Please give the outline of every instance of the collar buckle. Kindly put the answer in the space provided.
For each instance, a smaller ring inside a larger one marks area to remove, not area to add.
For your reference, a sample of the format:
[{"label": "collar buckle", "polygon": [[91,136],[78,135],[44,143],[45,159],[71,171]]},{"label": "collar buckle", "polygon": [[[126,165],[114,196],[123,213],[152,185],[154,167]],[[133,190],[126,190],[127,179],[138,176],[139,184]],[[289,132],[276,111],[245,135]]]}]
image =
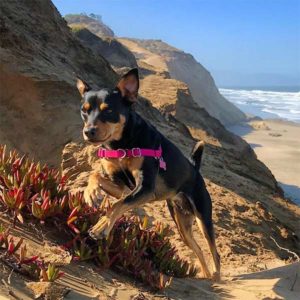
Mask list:
[{"label": "collar buckle", "polygon": [[132,148],[132,156],[135,157],[141,157],[142,156],[141,149],[142,148]]}]

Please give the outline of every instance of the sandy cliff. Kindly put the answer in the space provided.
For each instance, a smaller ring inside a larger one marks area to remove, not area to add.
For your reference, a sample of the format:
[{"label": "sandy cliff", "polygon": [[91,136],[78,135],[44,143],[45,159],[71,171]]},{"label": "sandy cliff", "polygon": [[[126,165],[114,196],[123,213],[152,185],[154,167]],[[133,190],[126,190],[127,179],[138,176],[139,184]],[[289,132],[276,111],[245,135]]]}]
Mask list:
[{"label": "sandy cliff", "polygon": [[63,147],[74,135],[78,135],[81,126],[80,121],[77,117],[78,111],[78,93],[75,88],[75,79],[77,74],[97,86],[110,85],[116,80],[116,76],[109,63],[101,55],[94,56],[92,51],[85,47],[75,38],[64,20],[50,1],[10,1],[0,1],[0,29],[1,33],[0,44],[0,107],[1,114],[0,123],[0,133],[1,143],[5,143],[23,152],[28,153],[38,159],[52,163],[58,164],[60,153]]},{"label": "sandy cliff", "polygon": [[205,108],[208,113],[226,125],[237,123],[246,119],[245,114],[227,100],[220,94],[210,73],[190,54],[186,53],[167,44],[160,40],[156,40],[121,39],[119,40],[130,49],[136,55],[137,59],[154,65],[161,64],[162,68],[169,72],[170,77],[186,83],[189,87],[192,95],[197,104],[201,107]]},{"label": "sandy cliff", "polygon": [[111,28],[104,24],[101,18],[101,16],[93,15],[87,16],[89,15],[83,14],[69,14],[64,17],[66,21],[70,24],[81,26],[83,25],[83,26],[96,35],[100,37],[114,37],[114,33]]},{"label": "sandy cliff", "polygon": [[[96,51],[102,52],[104,57],[113,65],[119,67],[121,63],[125,66],[129,65],[132,66],[134,62],[131,56],[134,55],[139,63],[139,67],[147,74],[155,71],[166,75],[174,79],[180,80],[188,85],[194,99],[199,106],[205,108],[208,113],[219,120],[223,125],[229,125],[246,120],[246,116],[236,107],[228,101],[220,94],[210,73],[198,62],[194,58],[191,54],[186,53],[167,44],[160,40],[151,40],[129,39],[125,38],[117,39],[103,22],[85,15],[68,15],[64,18],[73,29],[85,28],[102,39],[98,40],[86,31],[79,30],[76,34],[86,46],[87,45]],[[127,48],[121,49],[118,40]],[[133,53],[129,53],[124,50],[128,48]]]},{"label": "sandy cliff", "polygon": [[117,39],[110,37],[101,38],[94,34],[86,28],[82,27],[79,27],[75,25],[69,24],[74,34],[82,43],[82,44],[86,46],[92,50],[96,56],[102,56],[117,70],[125,67],[132,68],[137,67],[137,63],[134,55],[121,43]]},{"label": "sandy cliff", "polygon": [[[244,274],[236,283],[225,280],[220,286],[213,287],[210,282],[199,279],[176,279],[162,295],[155,295],[134,282],[112,271],[102,271],[84,263],[71,263],[63,267],[66,274],[59,283],[71,289],[67,297],[74,299],[89,299],[101,296],[126,300],[142,291],[149,299],[199,299],[199,296],[209,299],[226,296],[239,299],[239,286],[250,291],[241,297],[261,295],[265,297],[293,297],[299,290],[291,291],[287,279],[280,280],[287,283],[278,287],[276,281],[265,283],[262,279],[284,277],[284,271],[250,275],[245,274],[267,269],[275,264],[283,266],[285,259],[292,260],[291,254],[278,248],[271,236],[280,244],[300,255],[299,227],[300,209],[283,198],[274,177],[265,165],[258,160],[248,144],[238,137],[228,132],[220,122],[200,107],[186,83],[170,78],[166,60],[160,55],[137,45],[146,59],[142,62],[138,59],[142,69],[141,94],[136,110],[170,139],[188,156],[196,140],[203,139],[207,143],[201,170],[213,200],[217,245],[221,256],[223,277]],[[62,170],[71,177],[71,190],[84,189],[89,170],[99,162],[94,154],[96,149],[83,144],[81,138],[81,120],[79,114],[80,97],[75,86],[75,72],[94,86],[112,86],[117,78],[109,63],[102,57],[83,45],[72,33],[65,22],[50,1],[11,1],[0,2],[1,13],[0,18],[1,33],[0,46],[1,75],[0,112],[0,141],[16,148],[21,152],[58,166],[62,152]],[[159,220],[172,227],[172,241],[180,251],[181,255],[196,263],[195,258],[179,237],[164,202],[137,209],[134,213],[148,216],[151,222]],[[46,248],[45,243],[55,243],[55,228],[45,236],[28,227],[18,225],[14,232],[25,237],[32,251],[56,253],[56,259],[59,252]],[[23,299],[31,299],[22,277],[13,274],[10,288]],[[209,262],[208,250],[199,232],[194,230]],[[6,281],[11,271],[4,267],[0,277]],[[262,291],[251,283],[251,276],[258,279],[258,285],[263,285]],[[0,280],[0,294],[7,292],[7,286]],[[8,219],[1,215],[1,221],[9,223]],[[294,270],[286,272],[293,279]]]}]

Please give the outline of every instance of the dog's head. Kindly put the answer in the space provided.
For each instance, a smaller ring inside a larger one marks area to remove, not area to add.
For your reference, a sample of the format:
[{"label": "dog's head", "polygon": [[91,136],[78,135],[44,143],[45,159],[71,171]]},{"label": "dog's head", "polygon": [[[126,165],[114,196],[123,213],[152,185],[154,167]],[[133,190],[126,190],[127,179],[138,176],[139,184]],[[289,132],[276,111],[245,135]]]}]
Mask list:
[{"label": "dog's head", "polygon": [[139,86],[139,80],[138,71],[136,68],[131,70],[122,77],[115,88],[111,90],[107,89],[102,89],[98,91],[92,91],[89,85],[80,79],[77,80],[77,87],[82,97],[81,116],[84,122],[83,132],[83,136],[85,140],[95,144],[104,144],[121,139],[124,126],[128,117],[131,105],[137,101],[137,97]]}]

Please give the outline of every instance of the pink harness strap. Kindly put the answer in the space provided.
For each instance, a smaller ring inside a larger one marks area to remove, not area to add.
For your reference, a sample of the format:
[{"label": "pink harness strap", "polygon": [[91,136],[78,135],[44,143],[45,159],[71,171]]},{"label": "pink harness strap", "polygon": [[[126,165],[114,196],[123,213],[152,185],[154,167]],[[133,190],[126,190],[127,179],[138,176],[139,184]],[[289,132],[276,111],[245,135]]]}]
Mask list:
[{"label": "pink harness strap", "polygon": [[162,156],[162,149],[160,146],[158,150],[148,149],[138,148],[126,149],[122,149],[112,150],[103,148],[99,148],[97,154],[99,158],[119,158],[121,159],[127,157],[152,157],[158,159],[159,159],[159,164],[160,168],[166,170],[166,164]]}]

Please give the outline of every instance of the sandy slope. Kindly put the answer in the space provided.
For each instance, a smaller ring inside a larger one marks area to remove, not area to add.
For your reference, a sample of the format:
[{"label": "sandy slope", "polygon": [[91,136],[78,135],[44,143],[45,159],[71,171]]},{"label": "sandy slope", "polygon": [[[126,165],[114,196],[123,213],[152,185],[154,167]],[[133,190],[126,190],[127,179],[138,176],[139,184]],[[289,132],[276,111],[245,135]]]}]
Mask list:
[{"label": "sandy slope", "polygon": [[300,287],[300,263],[296,263],[294,264],[277,267],[272,269],[260,272],[241,275],[236,277],[233,277],[231,282],[227,282],[226,284],[216,285],[216,289],[218,288],[223,289],[221,293],[221,298],[226,299],[245,299],[249,300],[253,299],[285,299],[294,300],[299,299]]},{"label": "sandy slope", "polygon": [[[45,261],[58,263],[66,274],[55,284],[56,290],[49,293],[49,299],[57,300],[64,293],[64,299],[80,300],[91,299],[102,299],[129,300],[138,295],[143,299],[187,299],[191,300],[208,299],[297,299],[300,291],[300,263],[285,265],[281,260],[274,260],[266,263],[271,269],[260,272],[247,272],[229,265],[225,267],[230,271],[236,273],[240,271],[240,275],[230,276],[223,276],[222,282],[215,284],[199,278],[193,279],[174,279],[170,287],[161,292],[153,294],[138,283],[134,282],[130,279],[120,275],[113,271],[102,270],[87,263],[70,263],[70,256],[60,248],[51,243],[58,241],[57,229],[47,228],[41,231],[39,227],[18,226],[11,232],[16,236],[24,236],[30,252],[41,255]],[[34,299],[33,292],[38,290],[36,283],[33,289],[28,288],[28,280],[24,280],[20,275],[12,272],[4,266],[1,266],[0,279],[0,299]],[[7,223],[7,218],[1,218],[1,221]]]},{"label": "sandy slope", "polygon": [[241,136],[251,145],[260,160],[264,162],[270,169],[288,196],[292,196],[300,205],[300,137],[300,125],[295,123],[276,120],[266,120],[262,121],[257,121],[253,122],[249,125],[241,126],[235,126],[231,128],[232,131]]}]

